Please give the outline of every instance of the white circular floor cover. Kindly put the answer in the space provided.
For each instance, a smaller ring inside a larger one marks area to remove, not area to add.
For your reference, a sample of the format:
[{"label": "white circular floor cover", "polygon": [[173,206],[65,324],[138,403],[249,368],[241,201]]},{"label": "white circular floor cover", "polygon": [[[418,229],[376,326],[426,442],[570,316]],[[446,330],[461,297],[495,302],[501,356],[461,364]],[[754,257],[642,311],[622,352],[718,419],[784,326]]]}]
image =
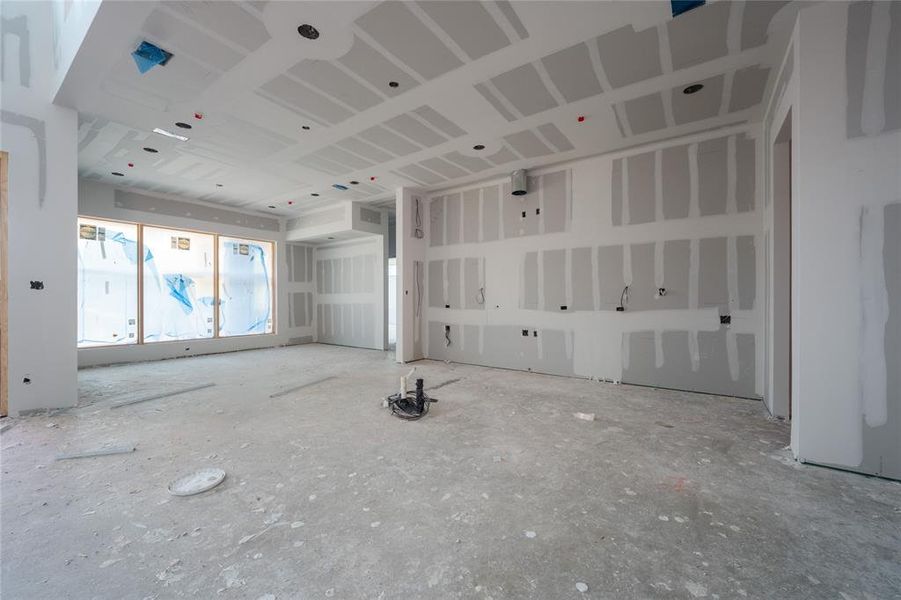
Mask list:
[{"label": "white circular floor cover", "polygon": [[217,468],[204,468],[171,482],[168,487],[170,494],[177,496],[188,496],[198,494],[209,490],[217,486],[225,479],[226,475],[224,470]]}]

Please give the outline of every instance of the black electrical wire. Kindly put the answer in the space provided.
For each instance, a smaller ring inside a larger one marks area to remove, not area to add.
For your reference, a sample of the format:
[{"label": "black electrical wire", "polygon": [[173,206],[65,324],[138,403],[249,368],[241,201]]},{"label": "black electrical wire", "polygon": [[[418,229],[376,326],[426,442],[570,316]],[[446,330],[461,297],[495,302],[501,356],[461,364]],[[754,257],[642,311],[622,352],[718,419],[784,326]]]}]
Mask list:
[{"label": "black electrical wire", "polygon": [[424,379],[416,379],[416,390],[413,392],[409,392],[403,397],[398,393],[392,395],[387,398],[388,403],[393,415],[406,420],[416,420],[421,418],[428,413],[430,404],[439,400],[430,397],[423,391]]}]

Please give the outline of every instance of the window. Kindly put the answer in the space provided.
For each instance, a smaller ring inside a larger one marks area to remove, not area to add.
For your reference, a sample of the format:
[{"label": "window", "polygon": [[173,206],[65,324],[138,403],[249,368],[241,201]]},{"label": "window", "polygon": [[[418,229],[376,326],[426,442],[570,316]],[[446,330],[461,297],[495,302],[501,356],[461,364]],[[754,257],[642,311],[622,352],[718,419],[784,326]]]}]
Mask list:
[{"label": "window", "polygon": [[261,333],[271,333],[273,329],[272,308],[273,284],[272,243],[233,238],[219,237],[219,277],[220,311],[219,334],[223,336],[231,336]]},{"label": "window", "polygon": [[77,289],[78,323],[77,343],[79,347],[103,345],[132,344],[137,342],[138,300],[138,262],[137,225],[93,219],[80,218],[78,222],[78,282]]},{"label": "window", "polygon": [[145,226],[143,230],[144,256],[143,290],[144,306],[144,342],[194,339],[214,337],[214,236],[194,232]]},{"label": "window", "polygon": [[274,243],[228,237],[205,233],[80,217],[78,221],[78,347],[143,343],[274,333]]}]

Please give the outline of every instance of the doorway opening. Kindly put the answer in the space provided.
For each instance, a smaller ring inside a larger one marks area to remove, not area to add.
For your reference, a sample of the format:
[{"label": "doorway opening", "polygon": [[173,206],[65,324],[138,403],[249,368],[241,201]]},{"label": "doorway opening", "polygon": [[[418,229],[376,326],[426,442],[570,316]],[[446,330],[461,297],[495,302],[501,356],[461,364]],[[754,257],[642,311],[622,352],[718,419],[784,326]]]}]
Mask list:
[{"label": "doorway opening", "polygon": [[772,286],[772,367],[771,371],[772,383],[770,408],[774,415],[792,419],[792,375],[791,371],[792,351],[792,194],[792,115],[790,110],[784,120],[772,148],[773,172]]}]

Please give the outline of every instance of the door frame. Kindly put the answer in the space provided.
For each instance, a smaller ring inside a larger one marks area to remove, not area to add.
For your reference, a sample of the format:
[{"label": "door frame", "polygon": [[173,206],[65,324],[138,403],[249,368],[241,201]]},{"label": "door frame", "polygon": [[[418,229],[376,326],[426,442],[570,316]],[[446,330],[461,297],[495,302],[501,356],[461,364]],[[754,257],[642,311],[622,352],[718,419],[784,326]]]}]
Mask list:
[{"label": "door frame", "polygon": [[8,386],[9,382],[8,361],[8,221],[8,166],[9,156],[7,152],[0,150],[0,417],[6,417],[8,413]]}]

